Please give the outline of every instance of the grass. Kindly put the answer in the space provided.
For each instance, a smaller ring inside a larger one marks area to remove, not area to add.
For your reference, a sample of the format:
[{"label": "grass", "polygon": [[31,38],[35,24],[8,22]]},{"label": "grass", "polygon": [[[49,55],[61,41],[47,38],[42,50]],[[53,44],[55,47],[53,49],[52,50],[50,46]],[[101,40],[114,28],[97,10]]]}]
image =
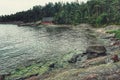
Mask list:
[{"label": "grass", "polygon": [[119,30],[115,30],[107,31],[107,33],[113,34],[114,33],[115,34],[115,38],[120,39],[120,28]]}]

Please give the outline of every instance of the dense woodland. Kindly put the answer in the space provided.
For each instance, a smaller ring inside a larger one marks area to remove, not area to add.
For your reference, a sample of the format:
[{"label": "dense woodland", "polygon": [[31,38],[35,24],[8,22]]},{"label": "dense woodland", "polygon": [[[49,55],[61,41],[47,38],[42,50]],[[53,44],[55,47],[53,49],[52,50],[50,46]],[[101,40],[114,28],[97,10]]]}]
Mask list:
[{"label": "dense woodland", "polygon": [[90,0],[86,3],[78,3],[74,2],[70,3],[63,3],[59,2],[54,4],[53,3],[49,3],[44,6],[39,6],[41,5],[35,6],[33,8],[26,11],[15,13],[17,14],[5,15],[0,17],[0,22],[18,21],[29,22],[33,22],[41,20],[44,17],[54,17],[54,19],[55,23],[60,24],[74,24],[87,23],[99,25],[108,24],[120,24],[120,0]]}]

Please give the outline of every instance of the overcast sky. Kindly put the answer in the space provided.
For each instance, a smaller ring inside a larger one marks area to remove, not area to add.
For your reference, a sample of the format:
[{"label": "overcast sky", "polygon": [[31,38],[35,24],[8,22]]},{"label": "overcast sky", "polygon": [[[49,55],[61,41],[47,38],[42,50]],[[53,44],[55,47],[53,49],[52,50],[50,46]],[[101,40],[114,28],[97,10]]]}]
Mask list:
[{"label": "overcast sky", "polygon": [[[44,5],[49,2],[54,2],[52,3],[57,2],[63,2],[61,1],[65,2],[69,1],[67,2],[76,1],[74,0],[0,0],[0,15],[10,14],[25,10],[27,10],[31,8],[36,5]],[[83,2],[82,1],[86,2],[88,0],[79,0],[79,2]]]}]

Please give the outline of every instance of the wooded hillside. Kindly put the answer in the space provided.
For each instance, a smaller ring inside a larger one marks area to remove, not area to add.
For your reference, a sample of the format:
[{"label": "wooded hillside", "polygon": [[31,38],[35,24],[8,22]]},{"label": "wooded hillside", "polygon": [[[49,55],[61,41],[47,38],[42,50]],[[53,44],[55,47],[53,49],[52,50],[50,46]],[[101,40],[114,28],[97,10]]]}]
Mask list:
[{"label": "wooded hillside", "polygon": [[17,21],[30,22],[34,22],[40,20],[44,17],[54,17],[54,19],[55,23],[60,24],[72,24],[87,23],[99,25],[106,24],[120,24],[120,0],[90,0],[86,3],[78,3],[74,2],[70,3],[60,3],[60,2],[53,4],[54,3],[49,3],[44,6],[39,6],[41,5],[35,6],[33,8],[26,11],[18,12],[16,14],[6,15],[0,17],[0,22],[6,22]]}]

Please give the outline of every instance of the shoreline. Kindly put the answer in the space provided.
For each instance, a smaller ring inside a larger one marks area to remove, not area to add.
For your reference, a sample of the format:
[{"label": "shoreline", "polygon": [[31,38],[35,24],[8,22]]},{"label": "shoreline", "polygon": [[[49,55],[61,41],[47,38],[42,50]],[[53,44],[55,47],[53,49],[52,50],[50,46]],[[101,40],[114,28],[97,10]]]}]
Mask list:
[{"label": "shoreline", "polygon": [[67,28],[72,27],[75,25],[73,25],[67,24],[69,25],[65,24],[42,24],[39,22],[33,22],[29,23],[31,22],[25,23],[20,21],[16,21],[14,22],[0,22],[0,24],[9,24],[16,25],[20,27],[27,26],[34,27],[38,27],[42,26],[47,27],[69,27]]},{"label": "shoreline", "polygon": [[[86,73],[86,71],[85,69],[89,70],[90,69],[94,70],[94,67],[96,67],[99,69],[96,69],[96,73],[99,73],[98,70],[101,69],[101,66],[105,66],[104,67],[108,65],[109,64],[113,66],[115,66],[113,65],[117,63],[112,63],[106,62],[106,59],[111,57],[112,55],[110,54],[107,56],[98,57],[90,59],[85,60],[83,63],[79,62],[80,61],[74,62],[74,59],[77,58],[73,56],[75,55],[77,51],[76,50],[69,53],[65,53],[65,55],[63,55],[58,61],[55,57],[55,61],[54,62],[51,58],[51,61],[43,60],[45,61],[37,61],[37,59],[33,60],[35,61],[34,64],[30,60],[30,65],[20,66],[16,68],[16,69],[11,72],[7,74],[3,74],[4,77],[5,75],[6,80],[15,79],[23,79],[27,80],[28,78],[28,80],[32,78],[37,77],[38,79],[42,78],[42,80],[48,79],[48,80],[52,80],[53,77],[54,78],[57,80],[59,79],[54,77],[57,76],[64,73],[65,72],[67,68],[69,70],[67,76],[70,73],[71,69],[72,68],[78,70],[78,72],[81,72]],[[108,50],[106,51],[109,53],[115,53],[115,52],[111,50],[111,48],[115,48],[116,46],[117,45],[113,46],[115,45],[110,46],[108,46],[112,44],[110,43],[116,43],[116,41],[111,41],[112,38],[115,39],[114,37],[115,36],[105,32],[108,32],[106,31],[113,30],[118,30],[119,28],[119,26],[110,26],[103,28],[93,28],[89,26],[88,28],[87,24],[82,24],[78,25],[74,27],[71,25],[67,26],[69,25],[62,25],[62,27],[72,28],[68,26],[72,26],[72,27],[77,29],[84,30],[85,33],[83,33],[87,35],[85,36],[91,36],[86,38],[93,40],[97,43],[97,41],[104,41],[103,44],[104,42],[103,47],[104,45],[107,49],[110,49],[110,51],[108,52]],[[51,28],[57,28],[59,27],[54,25],[49,26],[45,25],[44,26],[40,26],[42,27],[46,26],[45,27],[49,28],[53,27]],[[49,73],[51,75],[51,74],[55,74],[57,75],[54,76],[49,76],[45,78],[44,77]],[[64,70],[63,72],[63,73],[59,72],[60,69]],[[85,75],[84,78],[89,77],[89,75]],[[73,63],[70,63],[70,60],[73,60]],[[57,73],[53,71],[57,71],[58,69],[58,75]],[[103,73],[107,73],[106,72],[106,71],[104,72],[102,69]],[[118,44],[117,44],[118,48],[120,45]],[[73,71],[73,73],[77,74],[77,73]],[[109,66],[111,70],[112,67]],[[64,77],[63,75],[59,77]],[[61,25],[59,25],[60,27],[61,30]],[[117,50],[119,49],[115,49],[115,51]],[[61,79],[61,80],[65,80],[63,79],[65,78]],[[95,39],[95,40],[93,39],[94,37]],[[120,65],[119,62],[118,65]],[[87,71],[88,73],[90,72],[88,71]],[[93,73],[90,74],[93,75]],[[69,79],[68,76],[67,78]],[[59,63],[60,61],[60,65]],[[43,77],[41,77],[42,75]],[[49,79],[50,77],[51,79]],[[96,40],[97,39],[99,40]],[[62,59],[64,60],[61,60]],[[44,64],[41,64],[42,63]],[[106,68],[107,70],[107,67]],[[2,77],[2,74],[1,75]]]}]

